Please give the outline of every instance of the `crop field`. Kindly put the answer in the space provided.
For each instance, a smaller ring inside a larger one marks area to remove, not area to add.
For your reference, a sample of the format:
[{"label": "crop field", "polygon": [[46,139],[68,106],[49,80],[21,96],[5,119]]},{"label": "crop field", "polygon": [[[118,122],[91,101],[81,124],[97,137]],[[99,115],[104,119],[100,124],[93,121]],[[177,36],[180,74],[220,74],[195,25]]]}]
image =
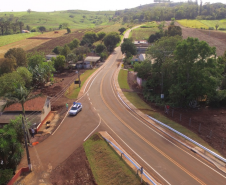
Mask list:
[{"label": "crop field", "polygon": [[132,31],[129,36],[130,37],[134,38],[132,39],[135,40],[143,40],[143,39],[147,40],[150,36],[152,34],[156,33],[159,29],[156,27],[152,28],[137,28],[133,30]]},{"label": "crop field", "polygon": [[[62,36],[55,38],[52,39],[37,46],[32,48],[33,49],[28,50],[28,52],[43,52],[44,54],[48,54],[52,52],[53,49],[57,46],[64,46],[66,44],[70,43],[73,39],[77,38],[77,39],[81,40],[84,34],[89,31],[98,32],[102,29],[100,26],[99,28],[81,29],[75,31],[69,34],[65,34]],[[41,39],[28,39],[31,40],[43,40]]]},{"label": "crop field", "polygon": [[210,27],[208,26],[205,24],[204,24],[198,20],[189,20],[185,19],[183,20],[177,20],[178,23],[185,27],[195,28],[199,28],[199,29],[203,28],[207,29]]},{"label": "crop field", "polygon": [[73,10],[67,10],[69,11],[65,11],[43,12],[31,12],[30,14],[26,12],[1,12],[0,14],[0,18],[4,16],[9,17],[15,17],[19,18],[18,21],[20,21],[24,22],[24,25],[28,25],[33,28],[35,27],[35,28],[39,26],[44,26],[48,29],[50,28],[54,29],[58,28],[60,24],[64,23],[68,23],[70,28],[74,29],[79,28],[85,28],[89,27],[90,28],[94,27],[98,25],[105,25],[109,23],[109,19],[110,17],[111,19],[115,12],[113,11],[93,11]]},{"label": "crop field", "polygon": [[30,37],[35,36],[41,34],[38,32],[34,32],[30,33],[21,33],[12,35],[8,35],[0,36],[0,47],[11,43],[25,39]]},{"label": "crop field", "polygon": [[105,25],[101,31],[102,32],[108,33],[111,32],[118,32],[119,29],[123,27],[125,27],[127,30],[127,25],[123,25],[118,23],[116,24],[106,26]]},{"label": "crop field", "polygon": [[226,19],[222,19],[224,20],[200,20],[200,22],[208,26],[209,27],[214,27],[215,29],[215,25],[218,24],[219,24],[219,28],[225,28],[226,30]]},{"label": "crop field", "polygon": [[[26,51],[31,49],[44,43],[49,41],[52,37],[53,38],[59,37],[65,35],[67,31],[65,30],[61,30],[57,32],[59,33],[55,33],[52,31],[53,32],[48,32],[43,34],[35,35],[38,37],[44,38],[42,39],[25,39],[15,42],[5,45],[0,47],[0,58],[3,58],[5,53],[11,48],[15,48],[20,47],[24,49]],[[46,38],[51,38],[49,39],[45,39]]]}]

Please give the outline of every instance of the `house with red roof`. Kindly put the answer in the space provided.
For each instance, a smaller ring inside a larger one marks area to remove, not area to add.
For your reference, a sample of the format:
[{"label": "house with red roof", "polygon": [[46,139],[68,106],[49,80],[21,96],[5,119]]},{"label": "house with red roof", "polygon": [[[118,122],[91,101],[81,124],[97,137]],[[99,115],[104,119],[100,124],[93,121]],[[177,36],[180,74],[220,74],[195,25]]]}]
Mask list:
[{"label": "house with red roof", "polygon": [[[43,123],[51,111],[51,107],[50,98],[49,98],[45,96],[41,96],[43,97],[38,97],[34,99],[32,99],[28,101],[24,104],[25,114],[25,116],[28,122],[32,123],[32,125],[36,128],[42,123]],[[23,114],[21,104],[17,103],[5,108],[4,110],[0,115],[0,127],[4,125],[9,123],[11,119],[15,119],[16,116]]]}]

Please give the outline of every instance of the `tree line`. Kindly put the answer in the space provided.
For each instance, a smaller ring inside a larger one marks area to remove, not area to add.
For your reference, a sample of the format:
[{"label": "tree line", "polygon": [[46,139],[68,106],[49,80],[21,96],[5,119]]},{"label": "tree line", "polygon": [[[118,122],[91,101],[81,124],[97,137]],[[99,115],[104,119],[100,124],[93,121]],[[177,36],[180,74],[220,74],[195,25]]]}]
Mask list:
[{"label": "tree line", "polygon": [[182,3],[168,3],[152,4],[146,5],[131,9],[121,10],[115,12],[115,17],[121,17],[124,23],[131,22],[135,23],[151,21],[156,21],[171,20],[171,18],[174,18],[178,20],[183,19],[204,19],[208,20],[223,19],[226,17],[226,5],[221,3],[216,3],[212,4],[208,3],[202,4],[202,0],[199,6],[198,1],[195,2]]}]

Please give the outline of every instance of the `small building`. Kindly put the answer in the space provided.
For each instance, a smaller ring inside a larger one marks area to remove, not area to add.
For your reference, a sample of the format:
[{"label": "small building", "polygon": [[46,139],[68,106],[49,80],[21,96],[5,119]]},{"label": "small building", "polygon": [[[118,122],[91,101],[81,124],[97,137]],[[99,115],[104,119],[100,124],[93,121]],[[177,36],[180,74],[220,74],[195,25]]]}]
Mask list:
[{"label": "small building", "polygon": [[47,55],[45,56],[47,61],[52,59],[51,58],[55,57],[53,58],[55,58],[59,55]]},{"label": "small building", "polygon": [[138,54],[145,53],[150,44],[145,40],[137,40],[135,41],[134,42],[134,43],[137,49],[137,52]]},{"label": "small building", "polygon": [[85,69],[93,68],[93,67],[100,59],[100,57],[98,56],[90,56],[86,57],[84,61],[83,66]]},{"label": "small building", "polygon": [[[24,104],[25,114],[25,115],[29,122],[31,122],[34,126],[34,127],[38,127],[40,124],[44,122],[48,115],[51,111],[51,107],[50,98],[46,97],[38,97],[34,99],[32,99],[28,101]],[[10,105],[11,106],[5,108],[4,110],[0,115],[0,126],[2,126],[9,123],[11,119],[15,119],[15,117],[20,115],[23,114],[21,104],[17,103],[16,104]]]},{"label": "small building", "polygon": [[26,30],[22,30],[22,33],[30,33],[30,31]]},{"label": "small building", "polygon": [[78,69],[82,69],[83,67],[83,61],[78,61],[76,64],[76,68]]}]

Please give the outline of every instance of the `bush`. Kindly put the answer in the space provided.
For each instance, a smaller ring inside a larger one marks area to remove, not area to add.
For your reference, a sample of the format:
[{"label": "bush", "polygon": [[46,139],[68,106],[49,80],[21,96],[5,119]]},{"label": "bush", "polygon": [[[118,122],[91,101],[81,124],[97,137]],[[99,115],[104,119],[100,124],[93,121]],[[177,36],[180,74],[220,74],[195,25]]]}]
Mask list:
[{"label": "bush", "polygon": [[214,30],[214,27],[209,27],[209,30]]},{"label": "bush", "polygon": [[56,54],[60,54],[61,50],[62,52],[63,47],[59,46],[57,46],[51,51],[54,52]]},{"label": "bush", "polygon": [[32,28],[34,29],[31,29],[31,32],[36,32],[36,28]]},{"label": "bush", "polygon": [[226,90],[220,90],[216,92],[216,94],[209,98],[208,104],[211,106],[216,107],[222,106],[226,105]]},{"label": "bush", "polygon": [[219,30],[226,30],[226,28],[219,28]]}]

